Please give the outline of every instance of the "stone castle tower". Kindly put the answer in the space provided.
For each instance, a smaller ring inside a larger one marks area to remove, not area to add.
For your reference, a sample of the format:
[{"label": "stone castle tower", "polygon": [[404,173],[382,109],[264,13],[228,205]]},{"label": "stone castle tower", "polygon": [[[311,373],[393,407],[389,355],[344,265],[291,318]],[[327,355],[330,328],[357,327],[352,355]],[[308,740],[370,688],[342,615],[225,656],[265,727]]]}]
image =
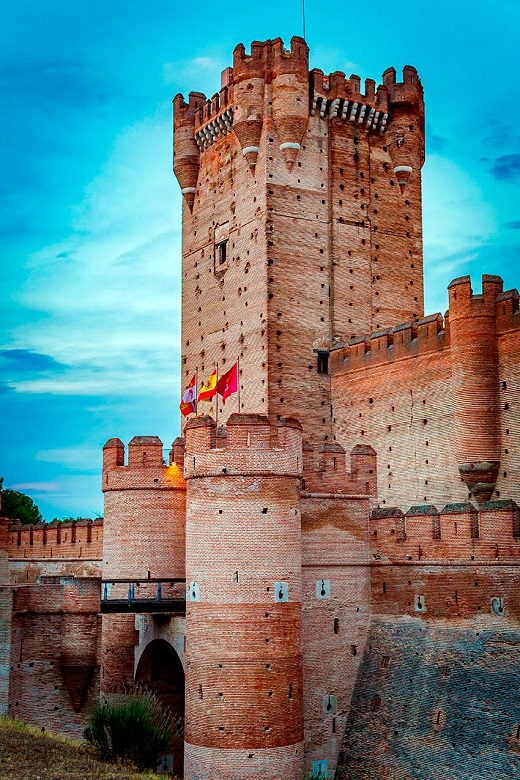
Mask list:
[{"label": "stone castle tower", "polygon": [[303,39],[294,37],[288,51],[280,40],[253,43],[249,55],[241,44],[234,51],[233,67],[223,72],[221,91],[209,100],[199,93],[190,93],[187,104],[179,94],[174,101],[174,170],[184,195],[182,269],[182,380],[185,385],[196,370],[201,377],[217,364],[222,373],[240,357],[241,377],[240,410],[231,402],[217,413],[222,423],[234,411],[266,414],[272,423],[289,414],[301,419],[306,437],[313,442],[334,441],[327,356],[331,346],[423,315],[423,279],[421,205],[421,169],[424,159],[424,112],[422,88],[415,69],[407,66],[399,83],[394,68],[385,71],[381,86],[367,78],[362,92],[359,77],[308,69],[308,47]]},{"label": "stone castle tower", "polygon": [[135,436],[128,445],[110,438],[103,450],[104,521],[3,528],[1,581],[0,711],[69,733],[80,734],[89,705],[138,683],[150,685],[175,714],[185,715],[184,746],[175,745],[165,764],[189,780],[301,780],[309,773],[339,780],[427,777],[431,780],[512,780],[517,777],[520,746],[518,647],[520,643],[520,412],[520,296],[495,276],[482,275],[482,293],[474,292],[468,276],[450,282],[448,312],[423,315],[421,169],[424,159],[423,91],[415,69],[406,65],[400,82],[391,67],[379,84],[353,76],[308,69],[308,47],[295,37],[288,51],[280,39],[235,48],[233,66],[223,73],[221,91],[209,100],[198,92],[174,99],[174,170],[183,192],[182,309],[182,385],[227,371],[239,358],[241,390],[224,403],[202,402],[166,455],[157,436]]}]

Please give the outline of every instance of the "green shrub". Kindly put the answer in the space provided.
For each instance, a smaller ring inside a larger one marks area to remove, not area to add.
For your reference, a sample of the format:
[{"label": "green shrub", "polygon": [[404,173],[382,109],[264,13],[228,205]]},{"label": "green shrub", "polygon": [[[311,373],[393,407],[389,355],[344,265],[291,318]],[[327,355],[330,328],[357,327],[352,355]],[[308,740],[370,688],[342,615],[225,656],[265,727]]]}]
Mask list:
[{"label": "green shrub", "polygon": [[113,761],[118,760],[135,765],[139,770],[155,767],[160,753],[168,751],[172,743],[182,732],[182,719],[176,718],[163,707],[153,692],[137,689],[131,693],[119,697],[111,703],[97,705],[90,714],[89,723],[84,733],[86,740],[96,747],[103,759]]}]

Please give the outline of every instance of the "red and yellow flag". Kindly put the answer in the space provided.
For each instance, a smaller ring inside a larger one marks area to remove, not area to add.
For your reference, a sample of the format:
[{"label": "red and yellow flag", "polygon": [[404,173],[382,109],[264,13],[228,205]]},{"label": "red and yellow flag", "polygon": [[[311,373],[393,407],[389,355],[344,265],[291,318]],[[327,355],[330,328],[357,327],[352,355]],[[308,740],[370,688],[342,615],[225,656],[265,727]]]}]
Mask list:
[{"label": "red and yellow flag", "polygon": [[197,401],[205,400],[209,400],[216,394],[217,376],[217,370],[215,369],[208,379],[203,384],[199,393]]},{"label": "red and yellow flag", "polygon": [[197,391],[196,384],[197,386],[196,374],[194,374],[190,382],[184,392],[179,406],[181,411],[182,415],[187,416],[192,413],[196,413],[197,409],[197,403],[196,399],[197,395]]}]

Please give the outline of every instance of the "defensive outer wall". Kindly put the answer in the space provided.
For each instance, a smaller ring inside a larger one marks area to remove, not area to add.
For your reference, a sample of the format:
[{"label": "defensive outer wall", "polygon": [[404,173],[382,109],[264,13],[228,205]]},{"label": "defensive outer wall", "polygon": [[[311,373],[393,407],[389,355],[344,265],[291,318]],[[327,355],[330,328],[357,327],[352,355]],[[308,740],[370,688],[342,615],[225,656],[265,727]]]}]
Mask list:
[{"label": "defensive outer wall", "polygon": [[218,407],[190,419],[166,458],[157,436],[137,436],[127,446],[111,438],[103,450],[104,520],[24,528],[0,520],[0,710],[57,731],[80,734],[90,705],[137,681],[151,684],[185,721],[185,774],[188,780],[299,779],[312,770],[340,780],[517,778],[520,740],[518,689],[520,518],[519,460],[519,294],[503,290],[500,277],[483,276],[481,293],[473,293],[468,276],[451,282],[447,314],[423,316],[420,170],[424,159],[424,111],[422,88],[415,69],[386,70],[381,83],[308,69],[306,43],[296,37],[287,51],[279,40],[237,47],[219,93],[209,100],[199,93],[174,98],[175,169],[183,194],[183,285],[182,384],[213,369],[226,370],[239,355],[241,393]]}]

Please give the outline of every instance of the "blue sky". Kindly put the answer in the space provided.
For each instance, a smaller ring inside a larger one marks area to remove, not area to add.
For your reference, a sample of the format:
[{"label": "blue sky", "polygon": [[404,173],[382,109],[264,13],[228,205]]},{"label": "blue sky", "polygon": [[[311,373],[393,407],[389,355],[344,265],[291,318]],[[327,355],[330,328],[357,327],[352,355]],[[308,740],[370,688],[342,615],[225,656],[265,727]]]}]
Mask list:
[{"label": "blue sky", "polygon": [[[302,34],[301,0],[288,0],[283,4],[243,1],[239,4],[180,3],[175,0],[7,0],[3,7],[0,35],[0,87],[2,100],[0,209],[1,285],[0,397],[2,410],[0,471],[7,487],[23,490],[35,498],[45,517],[102,514],[100,483],[101,447],[108,437],[157,434],[168,447],[179,431],[180,194],[171,170],[171,100],[177,92],[202,91],[211,96],[220,86],[220,71],[231,63],[235,44]],[[492,5],[489,0],[352,4],[306,0],[307,40],[311,48],[311,67],[378,79],[387,67],[417,66],[425,88],[427,121],[427,162],[423,170],[426,313],[446,310],[446,285],[456,276],[471,272],[477,287],[481,272],[502,274],[507,287],[519,286],[520,204],[520,103],[518,99],[520,6],[511,0]]]}]

